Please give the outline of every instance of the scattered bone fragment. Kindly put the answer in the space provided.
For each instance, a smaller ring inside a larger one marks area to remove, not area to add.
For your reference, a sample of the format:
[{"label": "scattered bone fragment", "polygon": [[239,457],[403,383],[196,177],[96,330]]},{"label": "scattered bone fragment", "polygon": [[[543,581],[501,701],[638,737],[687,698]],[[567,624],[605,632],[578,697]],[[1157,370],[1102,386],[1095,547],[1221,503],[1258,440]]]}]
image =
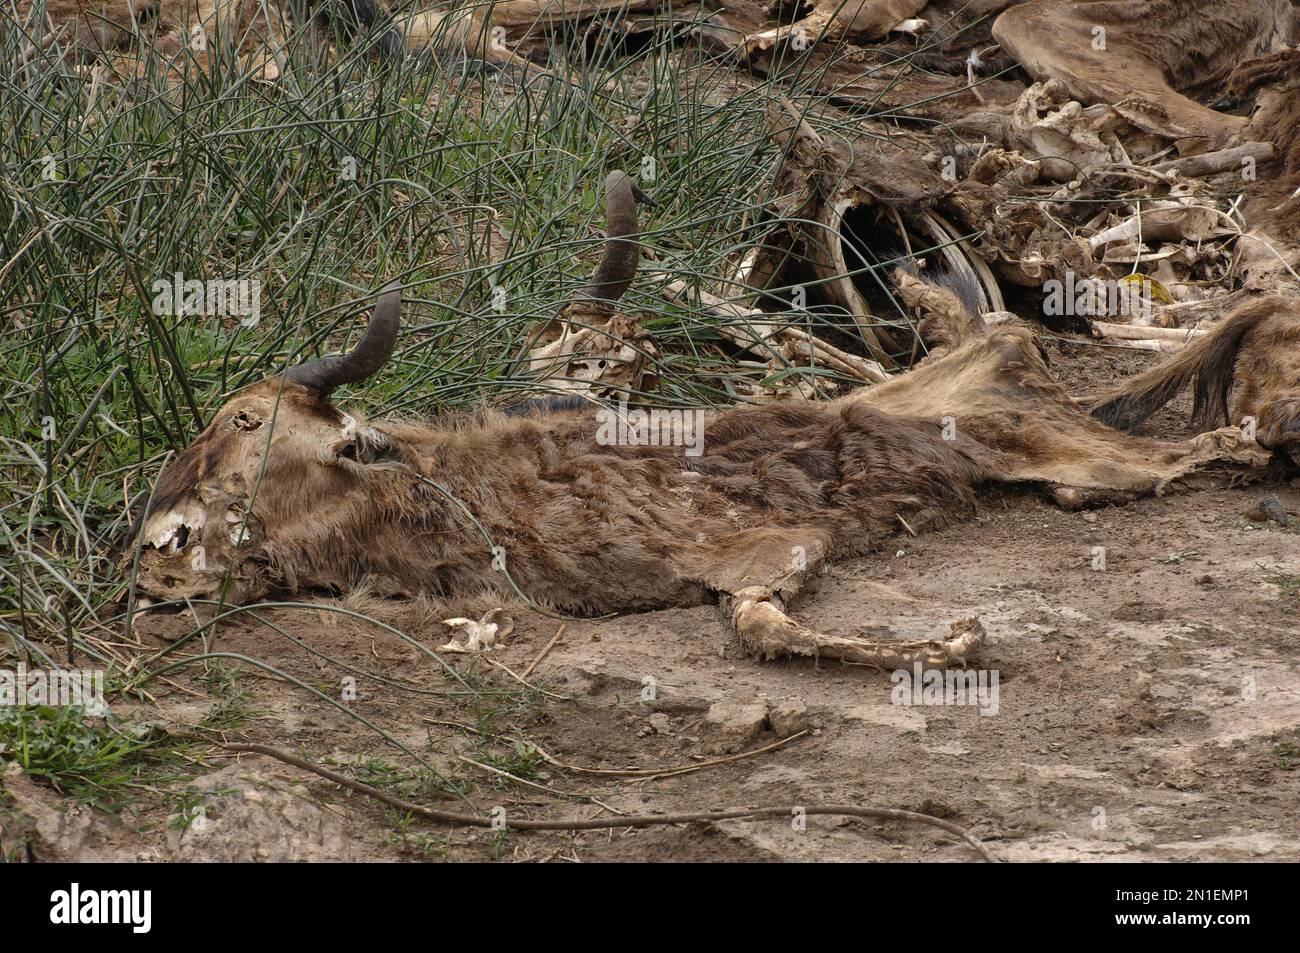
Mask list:
[{"label": "scattered bone fragment", "polygon": [[512,632],[514,627],[513,619],[506,614],[503,608],[494,608],[477,620],[460,617],[442,620],[442,624],[456,632],[456,637],[438,649],[444,652],[471,654],[491,651],[498,643]]}]

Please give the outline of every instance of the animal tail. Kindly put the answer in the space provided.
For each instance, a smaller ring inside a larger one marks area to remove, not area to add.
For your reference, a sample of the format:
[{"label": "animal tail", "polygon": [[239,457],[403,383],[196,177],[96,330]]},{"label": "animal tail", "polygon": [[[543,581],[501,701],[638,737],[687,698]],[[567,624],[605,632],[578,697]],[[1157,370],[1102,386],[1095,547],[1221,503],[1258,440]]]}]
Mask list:
[{"label": "animal tail", "polygon": [[1123,430],[1133,430],[1194,381],[1194,403],[1192,421],[1197,427],[1210,428],[1225,425],[1229,420],[1228,399],[1233,383],[1237,355],[1246,335],[1272,314],[1279,303],[1276,299],[1262,298],[1242,305],[1226,318],[1209,334],[1197,339],[1173,357],[1099,395],[1090,409],[1092,415],[1108,425]]},{"label": "animal tail", "polygon": [[973,276],[942,267],[921,271],[914,261],[908,260],[899,265],[893,277],[898,294],[909,308],[918,308],[925,314],[917,330],[921,339],[932,349],[948,346],[955,347],[986,332],[981,303],[981,290]]}]

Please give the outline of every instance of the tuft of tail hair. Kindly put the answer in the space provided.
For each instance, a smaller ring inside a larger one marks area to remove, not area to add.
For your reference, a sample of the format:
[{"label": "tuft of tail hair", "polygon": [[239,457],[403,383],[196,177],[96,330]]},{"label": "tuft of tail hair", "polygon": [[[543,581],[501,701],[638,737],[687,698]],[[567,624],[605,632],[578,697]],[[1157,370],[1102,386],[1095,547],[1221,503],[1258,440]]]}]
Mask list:
[{"label": "tuft of tail hair", "polygon": [[1132,377],[1099,396],[1090,410],[1091,414],[1107,425],[1123,430],[1133,430],[1192,383],[1194,387],[1193,425],[1207,430],[1229,423],[1229,396],[1233,383],[1237,356],[1245,336],[1273,313],[1277,302],[1261,299],[1240,306],[1209,334],[1198,338],[1173,357],[1145,372]]},{"label": "tuft of tail hair", "polygon": [[982,317],[982,305],[981,288],[970,274],[956,271],[946,266],[930,267],[920,269],[915,259],[905,259],[897,265],[912,276],[925,283],[946,289],[953,293],[967,315],[976,321]]},{"label": "tuft of tail hair", "polygon": [[939,267],[926,276],[921,276],[923,280],[952,292],[958,300],[966,314],[975,322],[982,324],[983,313],[981,287],[969,272],[960,272],[944,267]]}]

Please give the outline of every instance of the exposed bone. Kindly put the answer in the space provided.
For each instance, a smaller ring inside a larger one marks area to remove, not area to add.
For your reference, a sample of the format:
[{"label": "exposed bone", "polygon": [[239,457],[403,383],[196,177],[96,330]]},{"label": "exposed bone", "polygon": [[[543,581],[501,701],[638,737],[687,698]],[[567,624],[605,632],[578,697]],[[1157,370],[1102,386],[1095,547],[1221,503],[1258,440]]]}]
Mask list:
[{"label": "exposed bone", "polygon": [[1110,243],[1141,239],[1145,241],[1203,241],[1210,238],[1234,234],[1231,230],[1218,225],[1222,213],[1189,197],[1185,197],[1174,200],[1143,203],[1140,209],[1122,222],[1092,236],[1088,241],[1093,250]]},{"label": "exposed bone", "polygon": [[651,337],[635,318],[598,307],[583,307],[575,302],[565,307],[560,318],[547,322],[538,333],[539,343],[527,353],[527,366],[544,390],[556,389],[601,395],[652,390],[652,362],[659,352]]},{"label": "exposed bone", "polygon": [[928,28],[929,24],[927,20],[919,18],[910,18],[889,28],[889,32],[896,32],[914,36],[922,32]]},{"label": "exposed bone", "polygon": [[824,288],[849,314],[876,360],[884,366],[893,367],[895,363],[886,352],[881,339],[881,330],[870,325],[871,309],[848,275],[862,267],[860,262],[851,263],[847,260],[841,235],[845,214],[851,209],[866,203],[854,198],[838,198],[823,205],[822,220],[824,228],[809,230],[806,237],[813,265],[825,281]]},{"label": "exposed bone", "polygon": [[995,277],[983,258],[974,251],[956,227],[933,208],[920,215],[919,220],[930,232],[936,243],[942,245],[940,251],[949,267],[960,275],[964,275],[969,282],[981,292],[981,311],[1005,311],[1005,304]]},{"label": "exposed bone", "polygon": [[1151,351],[1161,353],[1175,353],[1182,350],[1185,345],[1176,341],[1149,339],[1129,339],[1110,336],[1106,336],[1101,339],[1104,344],[1137,350]]},{"label": "exposed bone", "polygon": [[663,287],[666,292],[684,301],[698,301],[700,306],[723,319],[717,332],[744,348],[771,354],[773,358],[766,365],[773,370],[781,370],[787,365],[779,359],[789,360],[797,353],[815,363],[822,363],[863,382],[878,383],[889,378],[879,363],[847,353],[800,329],[787,326],[782,322],[773,319],[778,316],[723,300],[701,290],[694,289],[683,280],[672,280]]},{"label": "exposed bone", "polygon": [[439,647],[439,651],[470,654],[491,651],[500,641],[513,632],[514,626],[513,619],[501,608],[494,608],[477,620],[460,617],[442,620],[442,624],[450,628],[460,636]]},{"label": "exposed bone", "polygon": [[948,267],[979,291],[981,311],[1005,310],[998,282],[987,262],[971,246],[963,233],[935,208],[944,191],[943,181],[928,168],[904,161],[898,147],[859,144],[819,135],[784,97],[768,107],[768,121],[786,154],[777,179],[783,198],[775,211],[786,219],[813,223],[790,226],[803,244],[803,257],[819,279],[820,291],[851,316],[873,359],[887,369],[897,366],[890,353],[912,349],[914,340],[907,327],[893,327],[872,317],[872,309],[849,274],[862,271],[863,263],[852,256],[843,224],[852,209],[871,207],[890,213],[881,226],[898,228],[905,244],[908,236],[900,228],[904,217],[933,244]]},{"label": "exposed bone", "polygon": [[635,205],[649,200],[623,171],[611,171],[604,182],[607,226],[603,254],[590,283],[561,309],[559,316],[534,330],[535,344],[528,353],[528,369],[550,389],[573,390],[600,395],[649,390],[654,384],[652,364],[659,351],[638,320],[615,310],[618,301],[634,281],[640,254],[637,240],[639,231]]},{"label": "exposed bone", "polygon": [[542,69],[506,45],[508,39],[526,34],[533,28],[553,29],[568,23],[586,20],[611,12],[648,10],[654,8],[654,0],[507,0],[493,3],[474,3],[449,11],[421,11],[400,19],[396,26],[404,35],[407,48],[416,51],[430,45],[459,52],[500,64],[517,66],[531,75],[549,75],[549,71]]},{"label": "exposed bone", "polygon": [[857,43],[881,38],[894,31],[915,33],[926,28],[927,21],[912,16],[926,6],[926,0],[818,0],[811,14],[792,24],[763,31],[745,38],[741,46],[742,53],[746,55],[769,49],[788,40],[797,52],[802,52],[823,41],[833,42],[842,38]]},{"label": "exposed bone", "polygon": [[729,594],[724,604],[732,624],[746,650],[764,659],[792,656],[823,657],[888,669],[910,668],[917,663],[928,669],[964,666],[973,652],[985,639],[985,630],[978,618],[972,617],[952,622],[950,638],[933,640],[886,642],[825,634],[806,628],[786,614],[781,596],[768,587],[753,586]]},{"label": "exposed bone", "polygon": [[1242,167],[1242,159],[1248,159],[1261,163],[1272,160],[1277,152],[1272,142],[1248,142],[1239,146],[1189,157],[1165,161],[1150,166],[1152,170],[1174,172],[1183,177],[1192,178],[1216,174],[1231,170],[1239,171]]},{"label": "exposed bone", "polygon": [[1026,90],[1015,104],[1009,136],[1021,150],[1039,157],[1040,169],[1046,179],[1068,183],[1091,169],[1108,163],[1125,161],[1116,131],[1124,122],[1112,106],[1100,104],[1086,108],[1070,97],[1063,82],[1052,80],[1045,83],[1038,83]]},{"label": "exposed bone", "polygon": [[1100,321],[1091,321],[1090,325],[1095,336],[1127,340],[1159,340],[1182,343],[1186,343],[1192,339],[1210,333],[1206,330],[1196,329],[1168,328],[1148,326],[1137,326]]},{"label": "exposed bone", "polygon": [[1053,79],[1064,84],[1073,98],[1085,103],[1131,103],[1183,133],[1189,146],[1201,142],[1215,149],[1245,125],[1245,119],[1217,112],[1174,90],[1169,79],[1176,65],[1202,83],[1227,75],[1242,52],[1261,50],[1288,37],[1292,12],[1289,0],[1241,0],[1233,4],[1158,0],[1151,2],[1078,3],[1065,0],[1041,0],[1017,5],[1000,14],[993,27],[993,37],[1038,81]]}]

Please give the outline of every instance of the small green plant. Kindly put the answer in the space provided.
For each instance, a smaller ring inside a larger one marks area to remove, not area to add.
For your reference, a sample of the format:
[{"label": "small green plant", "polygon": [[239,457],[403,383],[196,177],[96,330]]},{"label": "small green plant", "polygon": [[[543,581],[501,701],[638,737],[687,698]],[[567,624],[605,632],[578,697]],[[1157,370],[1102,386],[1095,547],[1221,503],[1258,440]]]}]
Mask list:
[{"label": "small green plant", "polygon": [[1277,533],[1284,533],[1294,535],[1300,535],[1300,520],[1292,519],[1284,526],[1272,521],[1256,522],[1238,518],[1227,523],[1231,528],[1241,530],[1253,530]]},{"label": "small green plant", "polygon": [[1278,760],[1277,765],[1280,770],[1289,771],[1300,769],[1300,729],[1293,731],[1292,736],[1278,741],[1273,745],[1272,750]]},{"label": "small green plant", "polygon": [[1265,578],[1266,582],[1278,587],[1282,611],[1288,614],[1294,614],[1300,606],[1300,575],[1288,573],[1274,568]]},{"label": "small green plant", "polygon": [[[512,742],[503,750],[490,751],[482,750],[476,753],[475,760],[520,779],[536,781],[546,781],[552,777],[546,763],[535,747],[523,742]],[[506,782],[502,777],[499,781]]]},{"label": "small green plant", "polygon": [[435,801],[448,795],[463,796],[470,789],[467,784],[453,777],[445,777],[432,769],[406,769],[385,760],[377,758],[368,758],[349,765],[352,775],[361,782],[411,800]]},{"label": "small green plant", "polygon": [[201,724],[205,727],[219,729],[234,729],[244,724],[251,713],[247,696],[239,682],[241,672],[238,666],[213,662],[201,677],[214,699],[214,704]]},{"label": "small green plant", "polygon": [[80,706],[0,706],[0,763],[17,762],[29,776],[48,782],[57,790],[87,802],[100,803],[113,790],[134,779],[137,769],[135,755],[152,747],[157,742],[144,731],[121,730],[101,721],[89,721]]}]

